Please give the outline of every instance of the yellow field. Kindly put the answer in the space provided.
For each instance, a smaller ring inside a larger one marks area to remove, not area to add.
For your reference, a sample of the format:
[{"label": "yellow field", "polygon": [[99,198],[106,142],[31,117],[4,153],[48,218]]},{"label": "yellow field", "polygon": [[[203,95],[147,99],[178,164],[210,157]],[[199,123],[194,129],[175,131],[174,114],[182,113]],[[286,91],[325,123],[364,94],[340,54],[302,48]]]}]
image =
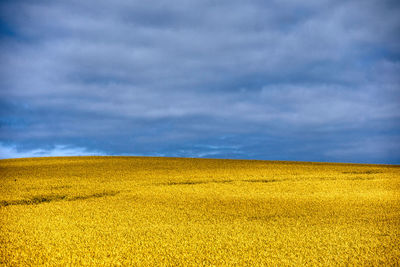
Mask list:
[{"label": "yellow field", "polygon": [[48,158],[0,160],[0,263],[7,266],[22,265],[137,265],[141,266],[160,265],[368,265],[400,265],[400,166],[305,163],[258,161],[129,157],[73,157],[67,158]]}]

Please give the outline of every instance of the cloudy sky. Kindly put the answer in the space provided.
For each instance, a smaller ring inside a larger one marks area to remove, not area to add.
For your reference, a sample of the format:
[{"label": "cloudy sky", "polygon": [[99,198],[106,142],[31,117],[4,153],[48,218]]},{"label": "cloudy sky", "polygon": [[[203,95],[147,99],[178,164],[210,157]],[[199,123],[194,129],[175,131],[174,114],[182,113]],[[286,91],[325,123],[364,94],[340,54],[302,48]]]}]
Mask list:
[{"label": "cloudy sky", "polygon": [[67,155],[130,155],[321,161],[380,163],[400,163],[400,2],[395,0],[357,0],[351,1],[329,0],[280,0],[272,1],[250,0],[180,0],[114,1],[98,0],[42,1],[6,0],[0,2],[0,158]]}]

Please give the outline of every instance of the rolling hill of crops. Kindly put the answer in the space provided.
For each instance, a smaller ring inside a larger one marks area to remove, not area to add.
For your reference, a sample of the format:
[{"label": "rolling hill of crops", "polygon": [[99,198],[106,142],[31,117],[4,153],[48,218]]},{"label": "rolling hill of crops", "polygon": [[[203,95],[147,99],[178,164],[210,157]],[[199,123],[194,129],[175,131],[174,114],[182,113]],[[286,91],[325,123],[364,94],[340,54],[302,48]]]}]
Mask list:
[{"label": "rolling hill of crops", "polygon": [[0,264],[8,266],[45,265],[186,265],[395,265],[400,263],[400,167],[392,165],[367,165],[233,160],[133,157],[62,157],[0,160]]}]

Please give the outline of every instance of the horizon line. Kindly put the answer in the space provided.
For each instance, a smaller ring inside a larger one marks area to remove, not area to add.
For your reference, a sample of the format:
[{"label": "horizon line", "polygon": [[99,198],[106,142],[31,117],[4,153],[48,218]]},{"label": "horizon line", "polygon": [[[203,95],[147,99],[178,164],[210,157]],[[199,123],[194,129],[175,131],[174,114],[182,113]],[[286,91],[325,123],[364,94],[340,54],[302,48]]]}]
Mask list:
[{"label": "horizon line", "polygon": [[322,164],[338,164],[359,165],[377,165],[396,166],[400,167],[400,164],[392,163],[371,163],[349,162],[343,162],[321,161],[310,161],[288,160],[277,160],[255,159],[244,159],[222,158],[186,157],[166,156],[155,156],[133,155],[79,155],[73,156],[69,155],[67,156],[47,156],[29,157],[7,158],[0,158],[0,161],[15,160],[21,160],[44,159],[69,158],[112,158],[150,158],[173,159],[185,159],[208,160],[220,160],[243,161],[261,161],[268,162],[291,163],[299,163]]}]

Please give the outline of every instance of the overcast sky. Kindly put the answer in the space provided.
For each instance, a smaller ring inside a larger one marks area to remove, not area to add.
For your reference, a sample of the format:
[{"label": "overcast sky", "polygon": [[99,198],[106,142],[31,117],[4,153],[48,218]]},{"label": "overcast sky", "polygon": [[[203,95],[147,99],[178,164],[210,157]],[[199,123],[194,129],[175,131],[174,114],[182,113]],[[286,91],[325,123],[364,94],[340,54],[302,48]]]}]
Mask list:
[{"label": "overcast sky", "polygon": [[400,2],[381,0],[306,0],[247,1],[239,0],[164,0],[137,1],[107,0],[34,1],[6,0],[0,2],[0,130],[0,158],[69,155],[134,155],[282,160],[382,163],[400,163]]}]

